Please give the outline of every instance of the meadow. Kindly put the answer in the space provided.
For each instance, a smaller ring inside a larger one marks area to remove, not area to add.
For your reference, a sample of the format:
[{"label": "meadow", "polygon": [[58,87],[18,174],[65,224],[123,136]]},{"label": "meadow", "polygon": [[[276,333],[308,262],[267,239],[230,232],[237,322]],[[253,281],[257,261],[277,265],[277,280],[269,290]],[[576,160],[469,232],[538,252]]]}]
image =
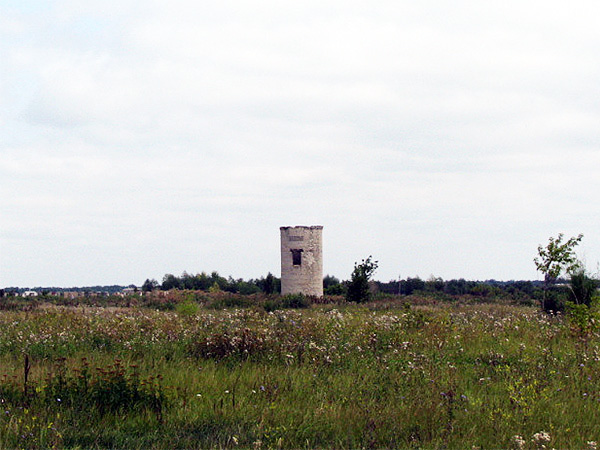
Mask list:
[{"label": "meadow", "polygon": [[600,351],[597,334],[577,327],[564,317],[545,314],[535,307],[493,302],[482,304],[460,302],[417,305],[409,298],[364,304],[319,304],[299,309],[258,307],[250,302],[243,307],[207,306],[190,297],[173,309],[159,309],[133,304],[129,307],[41,305],[0,311],[0,449],[71,448],[255,448],[409,448],[488,449],[595,448],[600,432]]}]

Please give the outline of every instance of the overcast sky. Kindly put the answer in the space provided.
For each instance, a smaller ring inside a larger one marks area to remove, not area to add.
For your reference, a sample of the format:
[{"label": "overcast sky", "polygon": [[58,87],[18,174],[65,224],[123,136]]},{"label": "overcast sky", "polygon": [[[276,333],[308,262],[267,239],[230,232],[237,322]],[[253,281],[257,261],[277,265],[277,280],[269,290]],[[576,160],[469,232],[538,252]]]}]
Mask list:
[{"label": "overcast sky", "polygon": [[162,275],[218,271],[221,275],[248,278],[280,273],[279,226],[324,225],[324,272],[347,280],[355,262],[371,255],[380,262],[376,278],[384,281],[410,276],[479,279],[541,279],[532,263],[538,246],[559,233],[585,235],[579,250],[591,270],[596,271],[600,253],[600,2],[595,1],[351,1],[256,1],[0,0],[0,286],[78,286],[102,284],[142,284],[147,277],[162,280]]}]

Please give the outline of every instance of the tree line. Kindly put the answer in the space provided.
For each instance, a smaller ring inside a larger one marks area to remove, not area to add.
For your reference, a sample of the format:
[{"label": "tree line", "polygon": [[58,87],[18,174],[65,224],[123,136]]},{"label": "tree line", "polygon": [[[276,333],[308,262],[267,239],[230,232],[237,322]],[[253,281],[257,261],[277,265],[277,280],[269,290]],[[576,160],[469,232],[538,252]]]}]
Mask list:
[{"label": "tree line", "polygon": [[185,272],[180,276],[176,276],[172,274],[165,274],[161,283],[154,279],[146,279],[141,288],[142,292],[147,292],[157,290],[162,290],[167,291],[173,289],[198,290],[201,291],[221,291],[246,295],[260,293],[273,294],[281,291],[281,280],[269,272],[265,277],[250,280],[236,279],[230,276],[227,279],[214,270],[210,275],[204,272],[194,275],[189,274]]},{"label": "tree line", "polygon": [[[368,258],[357,265],[349,280],[342,280],[328,273],[323,279],[324,296],[347,296],[350,290],[350,299],[365,298],[379,293],[384,295],[443,294],[454,296],[525,298],[535,299],[542,295],[543,281],[499,281],[495,280],[475,281],[460,279],[444,280],[439,277],[431,277],[425,280],[418,276],[384,282],[371,279],[377,263]],[[247,280],[221,276],[218,272],[214,271],[209,274],[204,272],[194,275],[185,272],[180,276],[165,274],[160,282],[154,279],[146,279],[141,288],[142,293],[158,290],[167,291],[173,289],[207,291],[220,291],[246,295],[261,293],[276,294],[281,292],[281,279],[269,272],[266,276]]]}]

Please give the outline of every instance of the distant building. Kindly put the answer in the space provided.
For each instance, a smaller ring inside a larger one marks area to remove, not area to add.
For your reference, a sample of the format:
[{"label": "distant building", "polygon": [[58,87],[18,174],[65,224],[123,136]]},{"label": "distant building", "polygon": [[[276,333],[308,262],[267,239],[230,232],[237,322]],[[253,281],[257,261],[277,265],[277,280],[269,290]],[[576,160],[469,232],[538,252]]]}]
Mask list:
[{"label": "distant building", "polygon": [[281,295],[299,293],[311,296],[322,297],[323,293],[322,226],[297,226],[293,227],[280,227],[281,247]]},{"label": "distant building", "polygon": [[23,297],[36,297],[39,295],[37,291],[29,290],[25,291],[22,294]]},{"label": "distant building", "polygon": [[121,292],[121,294],[126,295],[133,294],[138,292],[138,288],[136,287],[126,287],[128,288],[124,288]]}]

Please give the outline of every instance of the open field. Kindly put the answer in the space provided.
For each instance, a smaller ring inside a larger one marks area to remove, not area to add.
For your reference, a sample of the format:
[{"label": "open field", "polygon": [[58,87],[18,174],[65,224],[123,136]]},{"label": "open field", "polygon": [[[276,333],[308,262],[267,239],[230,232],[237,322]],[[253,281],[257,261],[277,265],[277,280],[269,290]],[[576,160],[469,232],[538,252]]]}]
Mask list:
[{"label": "open field", "polygon": [[366,305],[314,305],[302,310],[288,309],[266,312],[263,308],[215,309],[188,305],[169,312],[146,308],[53,307],[0,312],[0,449],[27,448],[440,448],[587,448],[600,438],[600,350],[597,336],[577,333],[565,319],[542,314],[536,308],[503,304],[412,306],[391,302]]}]

